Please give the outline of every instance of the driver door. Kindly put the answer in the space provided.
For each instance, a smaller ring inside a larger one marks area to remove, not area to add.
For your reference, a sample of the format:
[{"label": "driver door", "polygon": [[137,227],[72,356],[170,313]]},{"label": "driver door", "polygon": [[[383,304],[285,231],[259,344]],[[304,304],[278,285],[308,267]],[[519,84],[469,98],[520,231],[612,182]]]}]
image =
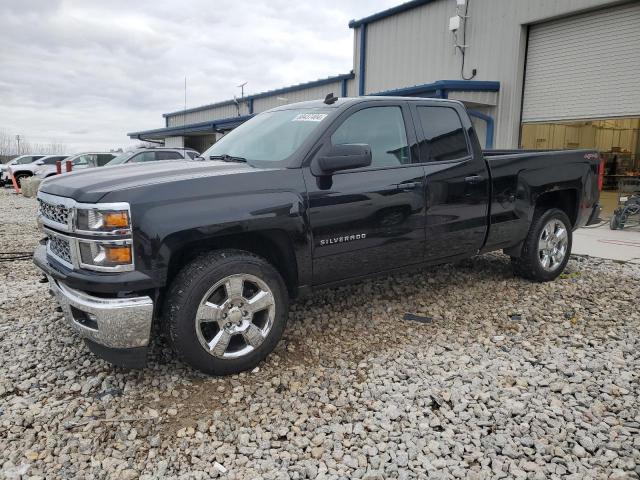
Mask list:
[{"label": "driver door", "polygon": [[332,146],[343,144],[367,144],[371,148],[372,164],[368,167],[336,172],[329,176],[314,176],[309,168],[303,169],[308,192],[309,214],[313,239],[313,284],[318,285],[374,273],[423,261],[425,232],[424,225],[425,204],[424,171],[417,154],[414,128],[406,102],[390,101],[375,101],[356,105],[342,114],[336,125],[329,129],[316,156],[320,157]]}]

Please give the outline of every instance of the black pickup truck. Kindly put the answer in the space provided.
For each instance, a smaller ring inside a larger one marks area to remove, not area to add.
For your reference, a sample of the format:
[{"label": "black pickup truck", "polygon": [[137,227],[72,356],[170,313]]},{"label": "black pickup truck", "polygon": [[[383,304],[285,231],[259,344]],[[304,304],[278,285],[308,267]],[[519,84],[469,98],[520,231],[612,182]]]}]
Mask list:
[{"label": "black pickup truck", "polygon": [[70,325],[84,338],[91,351],[115,364],[132,367],[144,366],[155,322],[164,327],[177,353],[193,367],[212,374],[229,374],[252,368],[273,350],[285,329],[290,299],[315,289],[417,266],[448,262],[499,249],[511,257],[515,274],[536,281],[553,281],[564,269],[571,251],[572,231],[596,220],[603,169],[596,151],[517,151],[483,152],[463,105],[455,101],[412,98],[373,97],[334,99],[292,104],[261,113],[222,138],[202,155],[205,161],[175,161],[102,169],[99,176],[87,170],[44,181],[39,191],[39,221],[47,237],[35,253],[34,262],[45,273]]}]

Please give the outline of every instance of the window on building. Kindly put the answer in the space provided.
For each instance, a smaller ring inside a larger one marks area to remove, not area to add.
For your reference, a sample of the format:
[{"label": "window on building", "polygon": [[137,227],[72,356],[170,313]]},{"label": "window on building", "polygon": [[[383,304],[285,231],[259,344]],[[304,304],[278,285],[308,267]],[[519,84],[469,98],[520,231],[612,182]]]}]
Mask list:
[{"label": "window on building", "polygon": [[384,107],[372,107],[357,111],[345,120],[332,135],[331,140],[333,145],[352,144],[369,144],[372,154],[372,166],[395,166],[410,163],[410,155],[401,107],[391,106]]},{"label": "window on building", "polygon": [[605,189],[617,189],[618,180],[626,176],[640,176],[640,118],[620,118],[614,119],[582,120],[535,123],[526,123],[522,125],[521,136],[521,148],[528,149],[593,149],[598,150],[605,161]]},{"label": "window on building", "polygon": [[424,138],[420,140],[421,156],[429,161],[440,161],[460,159],[469,155],[469,151],[463,127],[460,118],[457,113],[453,108],[446,107],[426,106],[419,106],[417,110],[422,127]]}]

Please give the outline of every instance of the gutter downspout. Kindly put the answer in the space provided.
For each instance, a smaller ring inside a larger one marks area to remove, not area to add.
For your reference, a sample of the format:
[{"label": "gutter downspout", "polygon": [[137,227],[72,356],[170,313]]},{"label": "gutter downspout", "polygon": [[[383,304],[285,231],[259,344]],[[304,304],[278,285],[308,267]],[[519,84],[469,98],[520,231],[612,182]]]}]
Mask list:
[{"label": "gutter downspout", "polygon": [[485,149],[492,149],[494,140],[494,119],[490,116],[475,110],[468,110],[469,115],[480,119],[486,122],[486,130]]},{"label": "gutter downspout", "polygon": [[341,97],[345,98],[346,96],[347,98],[347,79],[342,79],[341,84]]},{"label": "gutter downspout", "polygon": [[365,95],[365,83],[366,45],[366,30],[367,24],[363,23],[360,27],[360,42],[359,75],[358,73],[359,81],[359,95],[361,96]]}]

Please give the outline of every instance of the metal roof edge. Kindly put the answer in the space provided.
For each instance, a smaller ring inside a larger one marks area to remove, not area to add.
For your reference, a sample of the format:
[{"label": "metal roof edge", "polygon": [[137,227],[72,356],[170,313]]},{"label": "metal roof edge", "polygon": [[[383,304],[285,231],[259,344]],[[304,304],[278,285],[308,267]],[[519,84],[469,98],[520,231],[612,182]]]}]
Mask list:
[{"label": "metal roof edge", "polygon": [[454,91],[499,91],[500,87],[500,81],[494,81],[458,80],[440,80],[427,84],[423,84],[395,89],[369,94],[370,95],[399,96],[406,96],[431,91],[443,90]]},{"label": "metal roof edge", "polygon": [[353,19],[348,23],[349,28],[356,28],[362,25],[366,24],[392,16],[418,7],[432,2],[437,0],[412,0],[407,2],[360,19],[358,20]]},{"label": "metal roof edge", "polygon": [[205,131],[210,130],[214,131],[218,127],[224,127],[238,122],[242,123],[255,115],[242,115],[244,116],[229,117],[217,120],[188,124],[181,126],[168,127],[142,131],[132,132],[126,134],[131,138],[137,138],[142,135],[167,134],[175,133],[176,134],[181,134],[197,131]]},{"label": "metal roof edge", "polygon": [[[352,72],[324,78],[312,81],[262,92],[246,96],[241,99],[237,101],[247,101],[274,95],[323,85],[338,82],[342,80],[352,79],[356,76],[353,71]],[[231,105],[236,102],[232,99],[183,110],[166,113],[161,116],[168,117],[186,113],[196,112],[222,106]]]}]

